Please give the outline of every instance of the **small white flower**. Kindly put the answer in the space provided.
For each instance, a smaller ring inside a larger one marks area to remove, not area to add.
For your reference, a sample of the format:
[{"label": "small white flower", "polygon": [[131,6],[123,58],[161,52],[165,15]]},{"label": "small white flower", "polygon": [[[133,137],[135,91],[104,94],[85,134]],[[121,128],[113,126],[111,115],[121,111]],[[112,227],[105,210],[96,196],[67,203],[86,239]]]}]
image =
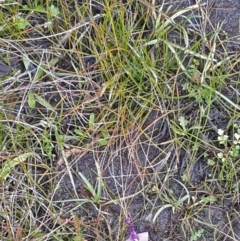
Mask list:
[{"label": "small white flower", "polygon": [[221,152],[217,154],[217,156],[220,160],[221,159],[222,162],[225,162],[226,160],[226,159],[223,154],[222,152]]},{"label": "small white flower", "polygon": [[237,141],[240,139],[240,134],[236,133],[235,132],[234,136]]},{"label": "small white flower", "polygon": [[223,144],[227,141],[228,137],[227,135],[222,135],[218,137],[218,140],[220,144]]},{"label": "small white flower", "polygon": [[233,142],[235,145],[239,143],[240,143],[240,139],[239,141],[240,137],[240,134],[236,133],[235,132],[234,136],[236,140]]},{"label": "small white flower", "polygon": [[217,154],[218,158],[222,159],[223,157],[223,153],[221,152]]},{"label": "small white flower", "polygon": [[219,136],[222,136],[224,134],[224,130],[220,129],[219,128],[217,132]]}]

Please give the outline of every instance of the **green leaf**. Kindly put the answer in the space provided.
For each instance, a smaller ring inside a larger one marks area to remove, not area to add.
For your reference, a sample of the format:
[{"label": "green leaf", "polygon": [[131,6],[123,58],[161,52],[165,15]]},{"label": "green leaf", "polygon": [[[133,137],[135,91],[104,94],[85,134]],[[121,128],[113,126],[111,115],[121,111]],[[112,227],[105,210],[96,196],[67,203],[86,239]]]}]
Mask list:
[{"label": "green leaf", "polygon": [[78,135],[84,137],[88,136],[86,134],[86,133],[83,132],[79,129],[74,129],[74,132]]},{"label": "green leaf", "polygon": [[85,186],[90,192],[93,196],[96,196],[96,193],[93,186],[92,185],[87,179],[81,172],[78,172],[78,173],[85,184]]},{"label": "green leaf", "polygon": [[21,155],[20,155],[17,157],[13,159],[9,159],[5,161],[2,169],[0,169],[0,180],[6,180],[6,179],[8,176],[11,170],[17,165],[25,161],[26,161],[27,158],[33,155],[33,153],[25,153]]},{"label": "green leaf", "polygon": [[24,5],[23,8],[23,10],[33,11],[38,12],[46,12],[46,9],[41,5],[35,6],[37,7],[32,8],[26,5]]},{"label": "green leaf", "polygon": [[42,5],[38,5],[38,6],[34,8],[34,11],[41,12],[45,12],[46,11],[44,7]]},{"label": "green leaf", "polygon": [[38,68],[38,69],[34,77],[33,82],[37,82],[39,80],[43,73],[43,69],[42,68]]},{"label": "green leaf", "polygon": [[156,213],[153,218],[153,222],[154,224],[156,220],[159,215],[164,209],[169,208],[173,208],[173,205],[171,204],[166,204],[162,206]]},{"label": "green leaf", "polygon": [[102,132],[103,138],[100,138],[97,140],[100,145],[102,146],[106,146],[108,143],[109,138],[109,134],[107,130],[103,130]]},{"label": "green leaf", "polygon": [[34,81],[33,79],[34,82],[39,80],[42,75],[46,70],[47,69],[53,66],[58,62],[59,58],[53,58],[48,64],[47,66],[41,65],[39,66],[36,73],[34,77]]},{"label": "green leaf", "polygon": [[18,15],[15,19],[15,23],[16,23],[19,30],[23,30],[29,25],[31,24],[28,22],[29,21],[19,16]]},{"label": "green leaf", "polygon": [[208,165],[212,166],[216,165],[215,164],[214,160],[210,159],[208,159],[207,162]]},{"label": "green leaf", "polygon": [[90,116],[89,121],[89,129],[92,130],[93,128],[94,122],[95,120],[95,116],[93,112]]},{"label": "green leaf", "polygon": [[186,174],[182,175],[181,177],[183,181],[188,181],[189,178],[188,177]]},{"label": "green leaf", "polygon": [[180,124],[184,131],[186,131],[186,125],[190,122],[186,120],[185,117],[181,116],[178,120],[179,120]]},{"label": "green leaf", "polygon": [[206,152],[203,153],[204,158],[208,157],[210,155]]},{"label": "green leaf", "polygon": [[105,138],[109,138],[109,134],[107,130],[103,130],[105,131],[102,131],[103,137]]},{"label": "green leaf", "polygon": [[55,15],[59,15],[60,13],[59,9],[52,4],[49,9],[52,14]]},{"label": "green leaf", "polygon": [[185,200],[190,198],[190,197],[188,194],[186,195],[179,200],[174,204],[174,207],[178,208],[180,206],[178,205],[183,205],[183,203]]},{"label": "green leaf", "polygon": [[30,60],[26,58],[23,58],[23,63],[26,70],[28,69],[30,64]]},{"label": "green leaf", "polygon": [[53,111],[54,111],[54,107],[43,98],[35,93],[34,95],[36,99],[40,104],[49,109]]},{"label": "green leaf", "polygon": [[28,103],[29,107],[33,109],[34,108],[36,107],[36,100],[34,94],[34,93],[31,89],[28,93]]},{"label": "green leaf", "polygon": [[97,178],[98,182],[97,193],[95,197],[94,197],[96,202],[98,203],[100,199],[102,191],[102,181],[100,177]]},{"label": "green leaf", "polygon": [[216,197],[215,197],[212,195],[210,195],[210,196],[202,198],[203,202],[208,203],[208,202],[212,203],[216,201],[217,200]]},{"label": "green leaf", "polygon": [[204,232],[204,231],[205,230],[201,229],[191,235],[190,240],[191,241],[196,241],[201,237]]},{"label": "green leaf", "polygon": [[99,139],[97,140],[100,145],[102,146],[106,146],[108,144],[108,140],[104,139]]}]

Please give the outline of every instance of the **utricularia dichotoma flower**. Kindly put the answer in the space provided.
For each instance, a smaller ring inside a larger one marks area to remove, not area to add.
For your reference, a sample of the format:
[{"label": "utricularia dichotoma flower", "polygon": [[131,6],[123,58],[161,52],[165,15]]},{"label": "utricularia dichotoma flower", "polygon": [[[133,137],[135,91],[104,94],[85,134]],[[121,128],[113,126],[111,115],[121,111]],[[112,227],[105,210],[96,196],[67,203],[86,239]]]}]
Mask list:
[{"label": "utricularia dichotoma flower", "polygon": [[217,157],[223,162],[227,161],[226,160],[226,159],[223,154],[222,152],[221,152],[217,154]]},{"label": "utricularia dichotoma flower", "polygon": [[224,130],[220,129],[218,129],[218,133],[219,137],[218,135],[218,140],[220,144],[225,144],[228,139],[228,135],[224,135]]},{"label": "utricularia dichotoma flower", "polygon": [[126,223],[129,225],[130,235],[128,239],[125,241],[148,241],[148,232],[141,233],[137,233],[135,230],[134,226],[131,224],[131,220],[128,216],[126,219]]},{"label": "utricularia dichotoma flower", "polygon": [[131,241],[139,241],[139,237],[135,230],[133,225],[131,224],[131,220],[128,216],[126,219],[126,222],[129,226],[130,232],[130,236],[128,240]]},{"label": "utricularia dichotoma flower", "polygon": [[234,133],[234,135],[235,139],[233,143],[236,144],[234,145],[240,144],[240,134],[236,133]]}]

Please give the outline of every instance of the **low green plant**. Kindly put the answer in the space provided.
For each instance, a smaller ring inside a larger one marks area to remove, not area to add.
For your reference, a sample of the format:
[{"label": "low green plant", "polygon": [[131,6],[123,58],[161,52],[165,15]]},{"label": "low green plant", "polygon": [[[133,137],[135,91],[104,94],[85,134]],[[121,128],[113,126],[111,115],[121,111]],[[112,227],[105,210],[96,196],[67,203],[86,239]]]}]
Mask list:
[{"label": "low green plant", "polygon": [[44,4],[41,3],[37,0],[34,1],[28,1],[30,2],[26,5],[23,5],[23,10],[32,12],[30,13],[33,14],[35,13],[33,12],[46,13],[47,13],[49,20],[53,17],[51,16],[56,16],[60,14],[60,11],[58,7],[57,7],[53,4],[49,5],[49,1],[48,1]]},{"label": "low green plant", "polygon": [[201,237],[204,232],[204,230],[202,229],[197,230],[194,234],[193,232],[192,236],[191,234],[190,241],[196,241]]},{"label": "low green plant", "polygon": [[28,26],[30,25],[29,21],[26,19],[20,16],[15,16],[13,19],[13,21],[15,25],[19,30],[23,30]]},{"label": "low green plant", "polygon": [[5,160],[5,161],[2,168],[0,170],[0,181],[2,180],[6,180],[12,169],[16,166],[24,162],[31,156],[33,156],[33,153],[25,153],[23,154],[22,154],[12,159],[9,159]]},{"label": "low green plant", "polygon": [[99,176],[97,179],[97,191],[94,189],[96,189],[93,184],[91,184],[85,176],[80,172],[78,172],[78,173],[85,185],[85,186],[90,193],[91,193],[93,202],[97,204],[98,204],[101,198],[102,188],[102,182]]},{"label": "low green plant", "polygon": [[155,222],[157,218],[163,210],[167,208],[171,208],[173,213],[175,213],[175,209],[176,210],[183,206],[186,201],[188,205],[190,202],[190,195],[188,190],[186,186],[182,183],[176,179],[175,180],[176,182],[181,185],[186,192],[186,195],[177,200],[174,197],[173,199],[174,195],[173,190],[169,189],[168,191],[167,189],[167,193],[159,193],[161,199],[163,200],[163,197],[168,203],[162,206],[156,213],[153,218],[153,222]]},{"label": "low green plant", "polygon": [[217,152],[215,159],[208,159],[208,165],[215,166],[213,167],[218,169],[219,171],[219,180],[226,182],[225,186],[226,188],[231,190],[235,188],[236,188],[236,180],[238,180],[237,175],[237,174],[240,170],[239,163],[240,165],[240,127],[238,124],[234,124],[233,129],[233,140],[230,140],[228,135],[226,135],[222,129],[218,129],[218,142],[222,148],[221,151]]},{"label": "low green plant", "polygon": [[97,204],[99,204],[101,197],[102,192],[103,184],[101,173],[100,167],[98,163],[96,162],[95,161],[98,177],[95,179],[97,180],[96,187],[82,174],[84,173],[78,172],[78,173],[85,185],[85,186],[90,193],[91,193],[92,197],[92,201]]}]

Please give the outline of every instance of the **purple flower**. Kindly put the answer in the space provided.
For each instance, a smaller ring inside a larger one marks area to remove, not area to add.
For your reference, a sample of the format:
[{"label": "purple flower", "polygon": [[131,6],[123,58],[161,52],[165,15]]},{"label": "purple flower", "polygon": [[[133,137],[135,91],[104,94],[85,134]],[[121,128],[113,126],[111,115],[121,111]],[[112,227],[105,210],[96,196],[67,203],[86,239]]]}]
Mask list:
[{"label": "purple flower", "polygon": [[128,216],[126,219],[126,222],[129,226],[131,224],[131,220]]},{"label": "purple flower", "polygon": [[130,226],[130,237],[132,240],[133,241],[139,241],[139,237],[135,230],[133,226]]},{"label": "purple flower", "polygon": [[128,239],[125,241],[148,241],[148,232],[138,233],[137,234],[132,224],[131,225],[131,220],[128,216],[126,219],[126,222],[129,226],[130,231],[130,235]]},{"label": "purple flower", "polygon": [[129,241],[139,241],[139,237],[134,228],[132,224],[131,225],[131,220],[128,216],[126,219],[126,223],[129,225],[130,229],[130,236],[128,240]]}]

